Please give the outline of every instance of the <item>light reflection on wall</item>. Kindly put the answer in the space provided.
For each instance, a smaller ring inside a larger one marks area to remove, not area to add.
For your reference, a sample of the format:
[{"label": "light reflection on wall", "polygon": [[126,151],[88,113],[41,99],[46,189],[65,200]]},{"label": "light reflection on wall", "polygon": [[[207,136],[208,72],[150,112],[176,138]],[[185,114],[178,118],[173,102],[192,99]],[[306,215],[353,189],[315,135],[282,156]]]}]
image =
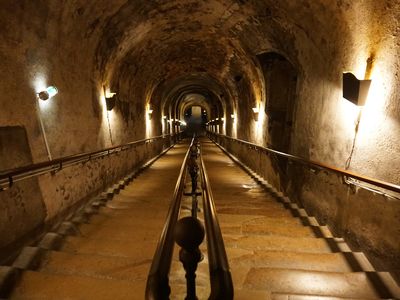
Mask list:
[{"label": "light reflection on wall", "polygon": [[231,116],[231,120],[233,124],[232,125],[232,136],[233,138],[237,138],[237,114],[234,112]]},{"label": "light reflection on wall", "polygon": [[145,112],[146,130],[146,138],[150,138],[152,135],[152,121],[151,121],[149,113],[151,109],[150,106],[150,104],[147,104],[146,107]]},{"label": "light reflection on wall", "polygon": [[[42,74],[36,76],[33,82],[33,87],[35,91],[35,96],[40,92],[46,90],[47,86],[48,86],[47,82],[47,78],[43,75]],[[36,97],[37,102],[38,100],[39,107],[41,111],[47,111],[51,106],[52,100],[55,100],[53,99],[49,99],[45,101],[41,100],[40,100]]]},{"label": "light reflection on wall", "polygon": [[261,104],[257,104],[257,107],[259,107],[258,118],[258,120],[254,122],[255,142],[256,143],[260,145],[263,145],[264,143],[263,135],[264,131],[266,115],[265,114],[264,105],[263,103]]},{"label": "light reflection on wall", "polygon": [[[385,111],[389,101],[392,90],[392,81],[393,79],[392,74],[386,74],[378,64],[375,68],[371,78],[372,80],[366,104],[362,109],[362,117],[360,122],[359,135],[358,139],[359,139],[360,146],[366,146],[372,142],[377,138],[385,138],[383,133],[398,129],[395,122],[389,117]],[[385,131],[381,131],[384,127]],[[394,128],[390,127],[394,126]]]},{"label": "light reflection on wall", "polygon": [[[390,170],[391,166],[395,166],[400,160],[396,154],[400,148],[396,140],[400,134],[400,125],[398,121],[388,113],[388,108],[390,109],[391,96],[394,92],[394,84],[395,76],[390,70],[390,59],[385,58],[385,60],[375,61],[369,77],[372,80],[366,103],[364,107],[358,107],[343,98],[340,103],[341,121],[346,128],[346,136],[350,139],[354,138],[354,151],[349,168],[366,175],[389,181],[392,180],[389,176],[397,171]],[[358,115],[360,111],[360,120],[357,134],[355,131]],[[367,65],[362,63],[362,67],[358,68],[359,72]],[[360,78],[364,78],[363,75],[356,74]],[[388,161],[385,157],[391,157]]]}]

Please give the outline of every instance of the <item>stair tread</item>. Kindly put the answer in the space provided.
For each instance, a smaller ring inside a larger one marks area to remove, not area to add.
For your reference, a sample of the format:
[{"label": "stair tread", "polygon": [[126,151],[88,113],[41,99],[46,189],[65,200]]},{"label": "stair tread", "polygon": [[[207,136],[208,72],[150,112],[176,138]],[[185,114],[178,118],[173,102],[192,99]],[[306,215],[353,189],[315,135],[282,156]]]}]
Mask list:
[{"label": "stair tread", "polygon": [[42,261],[39,270],[43,272],[55,274],[74,275],[88,276],[93,278],[112,279],[135,281],[136,280],[146,280],[151,262],[151,257],[146,258],[142,257],[129,257],[107,256],[95,254],[85,254],[69,253],[57,251],[48,251]]},{"label": "stair tread", "polygon": [[60,250],[71,253],[84,253],[89,254],[93,253],[108,256],[137,257],[141,259],[151,257],[153,256],[158,240],[155,239],[151,240],[145,240],[140,242],[133,240],[119,240],[117,239],[113,240],[102,238],[104,239],[96,239],[79,237],[69,236],[65,240]]},{"label": "stair tread", "polygon": [[96,299],[103,300],[114,299],[144,299],[145,281],[132,281],[110,280],[79,276],[48,274],[40,272],[30,271],[26,271],[22,275],[19,281],[8,299]]},{"label": "stair tread", "polygon": [[349,298],[335,297],[315,295],[307,295],[293,294],[289,294],[273,293],[270,299],[273,300],[365,300],[362,298]]},{"label": "stair tread", "polygon": [[121,240],[133,240],[138,241],[153,240],[157,240],[163,227],[163,225],[157,222],[156,224],[150,224],[148,225],[143,223],[139,225],[135,225],[129,226],[125,224],[121,224],[117,222],[114,222],[109,225],[107,224],[99,226],[98,225],[84,224],[79,227],[79,235],[77,236],[86,237],[92,239],[98,239]]},{"label": "stair tread", "polygon": [[371,283],[370,283],[366,274],[362,272],[342,273],[297,270],[289,269],[252,268],[251,268],[246,277],[244,283],[244,288],[259,290],[267,290],[272,292],[327,296],[350,298],[355,298],[376,299],[381,298]]},{"label": "stair tread", "polygon": [[275,250],[299,252],[329,253],[333,252],[325,238],[299,237],[291,237],[271,235],[241,235],[225,234],[223,238],[226,247],[247,249],[250,250]]},{"label": "stair tread", "polygon": [[346,257],[341,253],[314,253],[300,252],[278,251],[270,251],[266,250],[262,251],[252,251],[249,253],[245,253],[231,257],[230,248],[227,248],[228,257],[230,257],[229,262],[232,265],[252,267],[263,267],[288,269],[311,270],[317,270],[327,272],[349,272],[354,271],[346,259]]}]

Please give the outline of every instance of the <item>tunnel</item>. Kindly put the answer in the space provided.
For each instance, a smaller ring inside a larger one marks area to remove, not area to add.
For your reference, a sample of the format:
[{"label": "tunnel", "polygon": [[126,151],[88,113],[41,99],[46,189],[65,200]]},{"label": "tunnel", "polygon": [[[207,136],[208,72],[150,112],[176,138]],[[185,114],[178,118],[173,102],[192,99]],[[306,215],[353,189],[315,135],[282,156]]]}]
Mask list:
[{"label": "tunnel", "polygon": [[400,299],[400,2],[391,0],[279,0],[76,0],[72,1],[28,0],[1,0],[0,5],[0,287],[1,299],[197,299]]}]

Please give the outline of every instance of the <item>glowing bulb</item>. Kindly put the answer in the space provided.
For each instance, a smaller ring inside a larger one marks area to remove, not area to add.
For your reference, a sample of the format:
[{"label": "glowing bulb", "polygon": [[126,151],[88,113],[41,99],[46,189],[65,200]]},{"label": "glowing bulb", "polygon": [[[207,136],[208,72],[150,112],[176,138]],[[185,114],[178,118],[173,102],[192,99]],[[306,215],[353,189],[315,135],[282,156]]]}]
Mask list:
[{"label": "glowing bulb", "polygon": [[53,97],[58,93],[58,89],[57,88],[53,86],[48,86],[45,91],[42,91],[38,93],[38,95],[39,99],[44,100],[44,101],[49,99]]}]

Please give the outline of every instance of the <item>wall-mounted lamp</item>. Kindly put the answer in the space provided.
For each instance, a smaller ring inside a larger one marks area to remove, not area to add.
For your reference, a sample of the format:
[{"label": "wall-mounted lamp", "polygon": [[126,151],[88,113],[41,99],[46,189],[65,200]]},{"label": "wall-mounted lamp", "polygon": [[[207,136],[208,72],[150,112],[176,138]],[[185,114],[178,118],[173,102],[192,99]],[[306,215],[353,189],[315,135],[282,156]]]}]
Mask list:
[{"label": "wall-mounted lamp", "polygon": [[252,108],[253,113],[253,117],[256,122],[258,121],[259,115],[259,108],[257,107],[253,107],[255,108]]},{"label": "wall-mounted lamp", "polygon": [[58,89],[57,88],[53,86],[50,86],[45,89],[47,90],[42,91],[37,94],[39,99],[43,100],[44,101],[49,99],[56,95],[58,93]]},{"label": "wall-mounted lamp", "polygon": [[116,102],[117,98],[116,93],[108,93],[105,98],[106,106],[107,110],[110,111],[115,107]]},{"label": "wall-mounted lamp", "polygon": [[231,114],[231,119],[234,120],[235,119],[235,115],[233,114]]},{"label": "wall-mounted lamp", "polygon": [[166,120],[167,118],[167,116],[163,116],[162,119]]},{"label": "wall-mounted lamp", "polygon": [[343,73],[343,97],[358,106],[364,106],[367,98],[369,89],[372,80],[361,80],[357,79],[355,75],[351,73]]},{"label": "wall-mounted lamp", "polygon": [[152,115],[153,111],[154,110],[150,109],[147,111],[148,115],[148,119],[151,120],[152,120]]}]

